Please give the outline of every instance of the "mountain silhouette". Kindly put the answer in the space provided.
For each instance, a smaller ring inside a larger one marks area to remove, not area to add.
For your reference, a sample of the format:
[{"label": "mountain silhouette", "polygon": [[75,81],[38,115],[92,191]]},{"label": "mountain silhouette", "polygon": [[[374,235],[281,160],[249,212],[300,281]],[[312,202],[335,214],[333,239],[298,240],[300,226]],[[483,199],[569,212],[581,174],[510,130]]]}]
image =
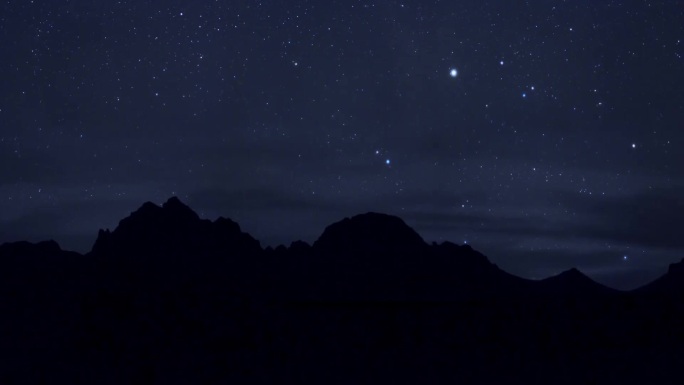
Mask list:
[{"label": "mountain silhouette", "polygon": [[655,296],[675,296],[684,298],[684,259],[680,261],[669,265],[667,273],[655,280],[635,290],[637,292],[644,295]]},{"label": "mountain silhouette", "polygon": [[198,215],[176,197],[171,197],[161,207],[149,202],[144,204],[129,216],[121,220],[115,231],[101,230],[91,252],[96,255],[115,254],[139,255],[143,254],[148,256],[162,254],[166,256],[185,255],[189,253],[212,254],[232,252],[253,253],[261,250],[259,242],[247,234],[242,232],[238,224],[228,219],[220,218],[213,222],[200,219]]},{"label": "mountain silhouette", "polygon": [[313,245],[314,250],[320,253],[338,254],[342,253],[371,254],[381,255],[387,253],[399,253],[399,254],[420,252],[425,250],[427,245],[419,235],[398,217],[372,212],[344,219],[327,227]]},{"label": "mountain silhouette", "polygon": [[0,245],[0,290],[11,291],[21,288],[29,288],[34,292],[49,290],[59,290],[74,284],[77,272],[84,268],[81,254],[62,250],[56,241],[51,240],[37,243],[21,242],[7,243]]},{"label": "mountain silhouette", "polygon": [[5,358],[0,364],[0,383],[110,384],[263,383],[343,384],[356,383],[466,383],[470,384],[681,383],[679,367],[684,363],[684,333],[680,330],[684,314],[684,262],[672,264],[666,275],[636,291],[622,292],[598,284],[575,268],[537,282],[508,274],[470,246],[448,242],[427,244],[419,234],[396,216],[370,212],[343,219],[326,227],[312,245],[302,241],[265,249],[231,219],[205,220],[174,196],[160,206],[148,202],[120,221],[115,229],[100,230],[91,251],[85,255],[63,250],[53,241],[0,244],[0,353]]},{"label": "mountain silhouette", "polygon": [[605,286],[596,282],[575,268],[572,268],[554,276],[539,281],[542,291],[547,295],[557,296],[562,295],[568,295],[594,298],[599,295],[612,295],[617,293],[617,290]]}]

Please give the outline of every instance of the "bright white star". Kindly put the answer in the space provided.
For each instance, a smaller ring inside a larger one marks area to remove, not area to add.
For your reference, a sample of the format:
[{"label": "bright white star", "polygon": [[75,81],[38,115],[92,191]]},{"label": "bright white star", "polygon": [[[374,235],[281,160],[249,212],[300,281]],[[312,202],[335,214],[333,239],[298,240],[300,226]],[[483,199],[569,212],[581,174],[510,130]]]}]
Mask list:
[{"label": "bright white star", "polygon": [[458,76],[458,72],[457,69],[451,69],[450,71],[450,75],[452,78],[456,78]]}]

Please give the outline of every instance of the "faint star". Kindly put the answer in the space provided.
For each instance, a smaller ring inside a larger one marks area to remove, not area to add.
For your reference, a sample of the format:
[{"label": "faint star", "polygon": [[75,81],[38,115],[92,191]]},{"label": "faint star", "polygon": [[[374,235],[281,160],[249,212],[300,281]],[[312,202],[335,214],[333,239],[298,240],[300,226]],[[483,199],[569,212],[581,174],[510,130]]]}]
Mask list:
[{"label": "faint star", "polygon": [[525,98],[527,97],[527,94],[526,93],[522,93],[522,97]]},{"label": "faint star", "polygon": [[623,261],[624,259],[625,261],[628,260],[628,256],[626,255],[624,255],[623,257]]},{"label": "faint star", "polygon": [[632,148],[636,148],[636,144],[634,142],[631,146]]},{"label": "faint star", "polygon": [[385,165],[390,165],[391,161],[390,163],[390,159],[386,159],[385,163],[387,164]]},{"label": "faint star", "polygon": [[501,60],[499,64],[503,66],[504,65],[504,61],[502,59],[502,62]]}]

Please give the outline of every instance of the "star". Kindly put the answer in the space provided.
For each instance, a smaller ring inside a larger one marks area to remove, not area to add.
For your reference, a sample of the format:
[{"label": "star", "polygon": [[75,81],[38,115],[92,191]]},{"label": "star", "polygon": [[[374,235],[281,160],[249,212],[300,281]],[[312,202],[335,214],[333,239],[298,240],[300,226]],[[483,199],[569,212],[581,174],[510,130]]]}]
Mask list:
[{"label": "star", "polygon": [[[164,202],[172,189],[183,201],[195,191],[206,192],[210,215],[231,215],[212,194],[263,188],[239,215],[255,224],[253,236],[273,245],[315,232],[307,210],[260,210],[261,202],[275,195],[311,203],[339,201],[350,215],[372,210],[421,215],[420,235],[428,239],[481,243],[495,261],[510,252],[484,225],[506,227],[509,220],[530,221],[530,231],[509,231],[501,237],[514,237],[513,245],[528,245],[535,250],[551,249],[548,266],[533,266],[530,259],[505,264],[520,273],[561,269],[568,262],[554,256],[577,255],[614,241],[609,231],[587,238],[581,229],[594,226],[594,203],[611,205],[600,217],[602,227],[619,229],[628,239],[653,238],[661,243],[643,249],[674,261],[678,256],[665,246],[678,241],[669,233],[658,236],[661,227],[667,228],[684,190],[676,181],[681,180],[679,143],[684,141],[678,83],[669,69],[684,62],[684,36],[677,36],[676,2],[660,2],[659,12],[643,12],[644,4],[627,4],[610,14],[615,25],[629,25],[632,33],[603,34],[599,18],[585,27],[570,17],[554,20],[562,9],[534,1],[524,10],[531,23],[510,23],[511,12],[494,12],[477,2],[398,1],[387,7],[326,2],[277,18],[252,2],[204,1],[192,8],[187,1],[171,1],[162,11],[149,7],[111,7],[96,1],[85,12],[117,23],[53,23],[63,9],[59,1],[34,2],[36,9],[24,9],[22,2],[1,2],[9,14],[45,16],[28,25],[34,44],[18,44],[22,53],[5,60],[0,82],[0,112],[0,157],[7,166],[0,166],[0,243],[54,236],[66,248],[87,252],[93,247],[80,233],[96,231],[100,220],[117,224],[123,205],[132,211],[145,201]],[[442,232],[434,211],[462,215],[471,210],[479,219],[470,234]],[[612,245],[606,267],[645,268],[628,243]],[[530,235],[556,222],[564,222],[573,241],[559,249],[554,239]],[[26,42],[24,16],[2,20],[7,42]],[[76,225],[63,229],[30,213],[51,205]],[[74,55],[85,43],[69,36],[97,36],[91,55]],[[606,11],[600,1],[582,3],[582,11],[595,16]],[[88,207],[104,207],[96,217],[70,204],[89,197]],[[641,221],[627,221],[621,212],[638,206],[656,208],[631,213]],[[19,228],[2,231],[12,218],[30,218]],[[592,56],[581,48],[618,47]],[[267,224],[285,220],[297,225],[286,229]],[[70,171],[68,178],[56,178],[51,169]],[[383,45],[377,40],[390,30],[395,36]],[[446,28],[434,15],[442,15],[453,22]],[[636,74],[647,74],[646,81],[628,81]],[[655,37],[643,45],[632,36]],[[406,198],[375,199],[401,192]],[[471,195],[483,198],[469,202],[458,197]],[[34,164],[36,156],[55,164]],[[193,135],[192,127],[202,127],[202,135]],[[120,204],[116,210],[106,203],[114,199]],[[430,205],[407,204],[431,199]],[[636,11],[641,22],[631,23]]]}]

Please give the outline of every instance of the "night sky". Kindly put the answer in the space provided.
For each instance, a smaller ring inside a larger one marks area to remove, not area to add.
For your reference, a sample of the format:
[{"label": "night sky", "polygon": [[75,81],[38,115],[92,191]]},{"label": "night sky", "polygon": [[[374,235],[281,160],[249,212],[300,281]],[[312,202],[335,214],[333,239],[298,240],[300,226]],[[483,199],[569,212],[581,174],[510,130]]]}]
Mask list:
[{"label": "night sky", "polygon": [[593,278],[614,287],[633,288],[665,272],[668,264],[684,258],[684,7],[681,1],[352,1],[132,1],[3,1],[0,7],[0,241],[56,239],[65,249],[87,252],[101,228],[111,228],[145,201],[161,203],[174,194],[205,218],[229,217],[267,246],[301,239],[312,243],[330,222],[373,210],[398,215],[429,241],[467,242],[505,270],[529,278],[542,278],[575,266]]}]

